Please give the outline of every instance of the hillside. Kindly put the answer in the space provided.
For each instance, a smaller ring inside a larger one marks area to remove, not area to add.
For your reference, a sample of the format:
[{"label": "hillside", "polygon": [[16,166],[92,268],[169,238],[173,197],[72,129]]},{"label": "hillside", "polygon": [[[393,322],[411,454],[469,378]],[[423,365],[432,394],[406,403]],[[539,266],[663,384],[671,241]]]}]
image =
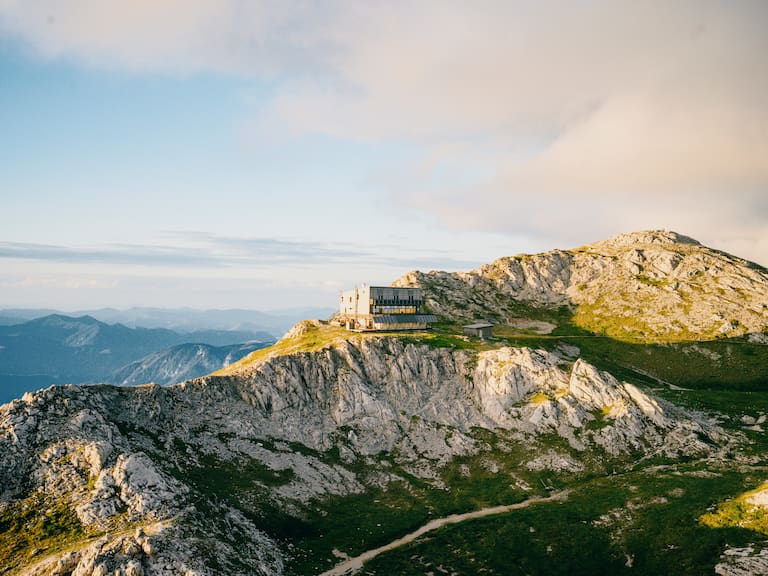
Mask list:
[{"label": "hillside", "polygon": [[[768,448],[768,346],[747,334],[664,342],[660,330],[619,338],[591,333],[578,323],[579,303],[554,299],[558,288],[535,290],[477,271],[465,274],[415,273],[400,281],[420,281],[443,321],[427,332],[355,334],[321,321],[302,321],[274,346],[256,351],[211,375],[168,387],[53,387],[0,407],[0,572],[4,574],[123,574],[133,576],[196,574],[330,575],[346,561],[359,562],[365,574],[710,574],[768,574],[768,532],[764,478]],[[728,285],[719,275],[750,274],[758,299],[765,271],[724,255],[733,267],[708,268],[701,286]],[[462,336],[459,322],[482,313],[502,322],[491,341]],[[587,289],[621,292],[625,284],[597,274]],[[688,241],[661,244],[664,251],[691,249],[696,262],[704,249]],[[386,546],[409,533],[423,534],[407,544]],[[605,250],[622,251],[626,239],[607,241]],[[725,310],[730,304],[712,296],[708,307]],[[383,547],[386,551],[360,561],[358,555]],[[577,274],[564,266],[561,278]],[[654,300],[648,309],[664,309]]]},{"label": "hillside", "polygon": [[114,372],[131,363],[169,347],[191,342],[220,346],[236,344],[252,340],[267,342],[274,341],[268,333],[234,332],[211,330],[182,334],[165,329],[129,328],[120,324],[106,324],[88,316],[75,318],[56,314],[14,325],[0,327],[0,403],[19,397],[26,391],[39,389],[57,383],[78,383],[110,382]]},{"label": "hillside", "polygon": [[[581,479],[632,465],[637,451],[675,462],[703,458],[721,460],[728,452],[729,438],[714,421],[677,408],[582,362],[542,351],[506,348],[478,353],[403,343],[399,338],[355,338],[315,352],[277,356],[227,376],[199,379],[174,387],[110,388],[105,386],[49,389],[2,407],[1,474],[6,523],[22,510],[38,510],[49,518],[57,511],[55,527],[42,522],[35,548],[68,549],[70,555],[33,553],[29,535],[4,538],[6,570],[23,565],[12,558],[30,557],[36,567],[23,573],[43,574],[62,561],[87,573],[103,563],[107,571],[138,565],[151,574],[179,573],[183,566],[201,573],[280,574],[289,558],[279,542],[289,534],[307,532],[307,549],[321,553],[310,526],[321,518],[314,513],[339,498],[359,496],[374,491],[396,507],[387,515],[380,509],[382,534],[397,528],[403,519],[390,515],[401,507],[412,523],[430,506],[436,513],[548,493],[541,486]],[[481,498],[474,483],[490,483],[494,490]],[[410,504],[400,494],[414,489],[421,495]],[[356,547],[352,533],[334,544]],[[312,566],[323,567],[322,554],[308,560]],[[111,541],[99,536],[107,532],[117,535]],[[119,549],[137,550],[132,554],[116,554]]]},{"label": "hillside", "polygon": [[466,321],[485,318],[505,324],[525,316],[529,311],[521,304],[536,308],[564,309],[574,324],[586,330],[624,340],[665,342],[670,341],[703,340],[768,332],[768,270],[758,265],[704,246],[690,238],[669,231],[647,231],[626,234],[571,250],[556,250],[540,254],[505,257],[467,273],[413,272],[394,282],[398,286],[418,286],[423,289],[431,310],[447,320]]},{"label": "hillside", "polygon": [[253,351],[269,346],[272,342],[249,342],[242,344],[236,344],[225,346],[212,346],[205,344],[186,343],[171,347],[149,355],[127,365],[113,373],[107,380],[118,385],[137,385],[151,382],[162,385],[174,384],[214,372],[230,365]]}]

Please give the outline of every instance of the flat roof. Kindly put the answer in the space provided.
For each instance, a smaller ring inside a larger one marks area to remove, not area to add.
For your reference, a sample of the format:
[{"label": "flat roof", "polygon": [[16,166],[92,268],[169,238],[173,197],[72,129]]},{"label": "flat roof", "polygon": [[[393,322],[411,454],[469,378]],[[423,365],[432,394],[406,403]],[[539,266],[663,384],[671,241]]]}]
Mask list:
[{"label": "flat roof", "polygon": [[466,328],[475,329],[493,327],[493,324],[487,323],[474,323],[476,324],[464,325],[463,328]]}]

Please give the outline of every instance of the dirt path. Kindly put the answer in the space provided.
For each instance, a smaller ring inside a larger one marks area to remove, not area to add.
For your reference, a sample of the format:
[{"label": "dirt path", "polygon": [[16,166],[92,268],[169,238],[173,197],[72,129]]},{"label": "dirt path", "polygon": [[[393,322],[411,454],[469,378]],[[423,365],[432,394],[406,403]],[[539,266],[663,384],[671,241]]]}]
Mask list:
[{"label": "dirt path", "polygon": [[397,548],[415,540],[426,533],[437,529],[446,525],[508,512],[514,510],[525,508],[531,505],[539,503],[564,500],[568,497],[569,489],[551,494],[547,497],[537,497],[513,504],[491,507],[466,513],[450,515],[446,517],[435,519],[429,522],[415,531],[376,549],[367,551],[356,557],[348,559],[319,576],[341,576],[353,573],[361,569],[364,563],[383,553]]}]

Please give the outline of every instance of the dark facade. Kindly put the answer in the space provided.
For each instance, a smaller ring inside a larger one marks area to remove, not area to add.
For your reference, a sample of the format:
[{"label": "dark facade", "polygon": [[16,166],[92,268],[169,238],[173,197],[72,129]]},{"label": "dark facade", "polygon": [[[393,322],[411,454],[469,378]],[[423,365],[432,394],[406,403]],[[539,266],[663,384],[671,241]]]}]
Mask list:
[{"label": "dark facade", "polygon": [[476,324],[466,325],[463,328],[464,334],[485,339],[486,338],[492,338],[492,333],[493,325],[489,323],[474,323]]}]

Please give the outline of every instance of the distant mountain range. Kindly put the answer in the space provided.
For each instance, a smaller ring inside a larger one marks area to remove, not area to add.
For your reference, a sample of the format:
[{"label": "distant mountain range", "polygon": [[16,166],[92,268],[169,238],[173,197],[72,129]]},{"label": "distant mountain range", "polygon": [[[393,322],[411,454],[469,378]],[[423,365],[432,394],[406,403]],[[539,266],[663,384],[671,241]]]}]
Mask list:
[{"label": "distant mountain range", "polygon": [[[89,316],[73,317],[53,314],[18,324],[0,326],[0,404],[19,397],[25,392],[45,387],[51,384],[108,382],[113,383],[138,383],[139,374],[149,382],[170,383],[207,373],[206,368],[212,365],[212,371],[240,358],[249,352],[272,343],[275,339],[271,333],[263,331],[209,329],[183,333],[163,328],[131,328],[121,324],[107,324]],[[172,371],[158,356],[164,354],[179,361],[185,354],[188,359]],[[157,366],[157,374],[150,369]]]},{"label": "distant mountain range", "polygon": [[110,382],[120,385],[138,385],[150,382],[163,385],[174,384],[193,378],[206,375],[237,361],[252,352],[269,345],[269,342],[251,342],[216,347],[205,344],[193,343],[180,344],[149,355],[127,365],[113,373]]},{"label": "distant mountain range", "polygon": [[64,315],[72,317],[89,316],[104,323],[113,324],[119,323],[131,328],[165,328],[181,333],[186,333],[204,330],[267,332],[276,337],[280,336],[298,321],[308,318],[326,318],[334,312],[332,308],[312,307],[304,307],[265,312],[255,310],[229,309],[200,310],[188,308],[167,309],[161,308],[136,307],[124,310],[108,308],[67,312],[50,309],[0,309],[0,326],[17,324],[51,315]]}]

